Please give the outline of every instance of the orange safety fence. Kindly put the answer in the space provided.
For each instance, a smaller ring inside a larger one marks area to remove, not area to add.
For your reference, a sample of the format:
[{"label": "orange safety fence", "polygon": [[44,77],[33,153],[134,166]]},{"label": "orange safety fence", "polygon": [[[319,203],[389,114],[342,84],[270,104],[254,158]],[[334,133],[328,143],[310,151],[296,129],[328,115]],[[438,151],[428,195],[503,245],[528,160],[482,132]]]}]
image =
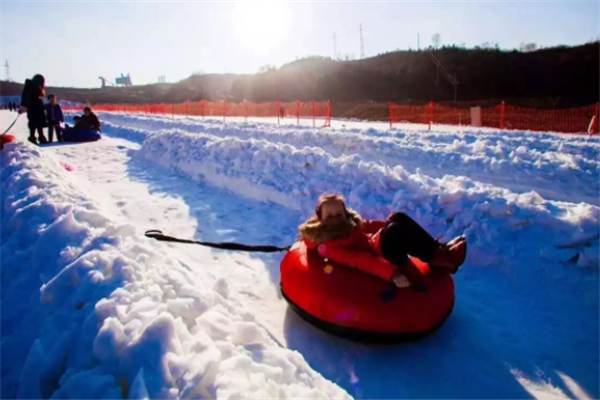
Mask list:
[{"label": "orange safety fence", "polygon": [[174,117],[176,115],[210,117],[233,117],[244,117],[247,121],[247,117],[267,117],[278,118],[278,122],[283,119],[295,119],[297,124],[300,124],[300,118],[312,120],[312,125],[316,126],[318,120],[324,120],[324,126],[319,121],[319,125],[326,127],[330,126],[331,114],[331,102],[290,102],[254,103],[245,101],[240,103],[218,102],[203,101],[172,104],[100,104],[93,106],[94,110],[107,112],[162,115]]},{"label": "orange safety fence", "polygon": [[[594,134],[599,132],[599,104],[576,108],[547,110],[519,107],[503,104],[496,106],[471,110],[444,106],[433,102],[419,106],[412,106],[398,105],[389,102],[390,128],[395,123],[416,123],[428,125],[430,130],[432,124],[458,125],[470,125],[512,130],[523,130],[566,133],[585,133]],[[470,119],[475,115],[480,117],[476,120]]]}]

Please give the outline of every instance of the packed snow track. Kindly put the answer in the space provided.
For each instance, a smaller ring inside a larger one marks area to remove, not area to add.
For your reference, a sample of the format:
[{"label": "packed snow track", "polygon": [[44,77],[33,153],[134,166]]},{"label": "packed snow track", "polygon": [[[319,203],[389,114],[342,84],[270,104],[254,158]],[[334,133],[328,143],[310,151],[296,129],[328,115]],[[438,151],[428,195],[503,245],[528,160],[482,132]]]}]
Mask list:
[{"label": "packed snow track", "polygon": [[[486,130],[463,127],[434,127],[430,132],[418,126],[400,125],[391,130],[383,124],[334,120],[328,129],[288,125],[270,121],[210,120],[104,113],[103,140],[93,143],[34,146],[27,142],[27,121],[23,118],[10,130],[19,140],[6,146],[1,154],[2,243],[1,296],[2,398],[444,398],[599,398],[599,292],[600,142],[597,137]],[[421,341],[389,347],[355,343],[320,332],[293,314],[279,293],[279,264],[283,255],[220,251],[198,246],[156,242],[143,236],[147,229],[162,229],[166,234],[212,241],[235,241],[251,244],[289,245],[297,238],[297,225],[311,214],[316,198],[324,191],[339,191],[365,218],[384,218],[392,211],[406,211],[434,235],[447,239],[465,231],[470,244],[467,262],[456,276],[456,307],[441,330]],[[0,130],[8,127],[17,114],[1,111]]]}]

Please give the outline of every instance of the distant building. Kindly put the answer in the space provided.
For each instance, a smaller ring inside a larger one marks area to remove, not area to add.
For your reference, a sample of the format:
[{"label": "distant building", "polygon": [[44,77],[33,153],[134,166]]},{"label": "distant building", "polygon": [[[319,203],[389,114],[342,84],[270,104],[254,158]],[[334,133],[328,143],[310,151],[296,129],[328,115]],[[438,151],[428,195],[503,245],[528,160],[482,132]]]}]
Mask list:
[{"label": "distant building", "polygon": [[121,77],[117,77],[115,80],[116,85],[132,86],[131,78],[130,77],[129,72],[125,77],[121,72]]}]

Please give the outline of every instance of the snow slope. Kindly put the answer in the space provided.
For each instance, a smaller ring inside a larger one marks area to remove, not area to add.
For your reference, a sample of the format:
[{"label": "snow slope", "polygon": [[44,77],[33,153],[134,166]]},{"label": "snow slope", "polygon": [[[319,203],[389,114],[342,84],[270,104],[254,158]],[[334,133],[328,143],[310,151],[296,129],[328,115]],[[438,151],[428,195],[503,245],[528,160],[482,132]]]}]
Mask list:
[{"label": "snow slope", "polygon": [[[2,395],[19,390],[18,379],[23,364],[44,379],[46,392],[56,388],[56,376],[63,376],[57,397],[81,397],[92,392],[88,382],[100,382],[92,397],[113,396],[116,390],[143,388],[149,392],[179,397],[206,375],[210,394],[255,397],[340,397],[346,394],[310,370],[304,362],[356,398],[595,398],[599,397],[598,250],[598,190],[587,186],[598,173],[598,139],[519,134],[484,131],[471,143],[464,132],[420,132],[399,128],[389,132],[356,122],[332,131],[253,123],[236,123],[103,114],[107,136],[99,143],[46,147],[41,153],[28,145],[17,145],[2,154],[2,267],[19,277],[22,286],[9,296],[13,283],[2,274]],[[434,233],[450,237],[465,229],[471,244],[468,261],[456,277],[457,301],[454,313],[440,331],[422,342],[388,347],[366,346],[329,336],[309,326],[288,309],[278,292],[280,254],[266,255],[213,251],[201,247],[150,242],[140,234],[151,227],[184,237],[284,245],[294,241],[296,225],[309,214],[316,196],[325,189],[343,191],[352,206],[369,218],[385,217],[392,210],[406,211]],[[64,203],[84,205],[109,221],[100,227],[95,220],[74,218],[84,229],[80,237],[67,231],[64,240],[34,247],[24,245],[63,236],[42,234],[52,218],[23,218],[31,232],[5,232],[18,207],[8,197],[26,198],[15,185],[18,172],[46,180],[43,199],[52,204],[69,192]],[[87,258],[84,244],[94,234],[100,244],[91,246],[99,255],[86,267],[104,274],[81,290],[88,277],[73,279],[62,264],[32,261],[44,247],[59,255],[68,245]],[[36,304],[41,274],[21,270],[24,261],[6,262],[5,246],[25,246],[21,256],[46,274],[48,281],[64,274],[48,291],[77,306],[73,292],[84,291],[89,298],[78,312],[75,306],[61,311],[59,305]],[[84,340],[61,361],[56,329],[42,329],[48,319],[57,320],[54,327],[70,322],[77,340],[82,337],[85,313],[88,343],[92,337],[92,353]],[[5,322],[5,304],[16,304],[17,293],[26,294],[37,315],[21,323],[18,312]],[[502,152],[477,151],[479,162],[463,156],[484,136],[486,143],[501,143]],[[110,286],[109,272],[130,269],[114,266],[116,257],[134,272]],[[18,342],[22,350],[6,365],[5,341]],[[195,345],[200,331],[209,334],[215,347]],[[194,371],[213,360],[218,377]],[[437,161],[457,166],[452,177],[437,168]],[[562,180],[562,194],[553,187],[549,172]],[[37,368],[45,363],[75,366],[73,372],[59,367]],[[507,185],[506,174],[521,179],[520,187]],[[144,386],[132,382],[143,366]],[[495,161],[505,172],[482,168]],[[59,288],[67,282],[74,287],[66,296]],[[243,343],[258,334],[262,345]],[[61,167],[60,160],[74,166],[71,173]],[[84,367],[72,362],[79,357],[89,360]],[[274,340],[299,353],[277,348]],[[292,374],[283,360],[288,360],[297,369]],[[68,393],[65,382],[77,376]],[[538,195],[522,188],[539,187]],[[208,314],[210,329],[200,319]],[[58,350],[46,356],[52,343]],[[221,360],[209,358],[220,350]]]}]

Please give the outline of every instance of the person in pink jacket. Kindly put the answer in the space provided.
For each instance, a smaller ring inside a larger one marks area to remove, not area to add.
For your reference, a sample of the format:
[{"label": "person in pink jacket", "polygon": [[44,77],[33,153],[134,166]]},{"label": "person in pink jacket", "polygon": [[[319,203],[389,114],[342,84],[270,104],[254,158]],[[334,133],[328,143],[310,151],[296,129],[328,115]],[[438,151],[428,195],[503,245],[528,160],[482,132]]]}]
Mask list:
[{"label": "person in pink jacket", "polygon": [[393,213],[384,221],[366,221],[355,211],[346,207],[344,198],[340,195],[324,195],[319,198],[314,215],[299,227],[300,235],[309,249],[316,249],[322,257],[327,258],[339,264],[354,268],[387,281],[393,282],[397,287],[404,288],[413,285],[421,285],[418,270],[408,256],[415,257],[429,264],[434,269],[442,270],[455,274],[466,258],[467,244],[464,234],[447,243],[442,243],[436,240],[404,212]]}]

